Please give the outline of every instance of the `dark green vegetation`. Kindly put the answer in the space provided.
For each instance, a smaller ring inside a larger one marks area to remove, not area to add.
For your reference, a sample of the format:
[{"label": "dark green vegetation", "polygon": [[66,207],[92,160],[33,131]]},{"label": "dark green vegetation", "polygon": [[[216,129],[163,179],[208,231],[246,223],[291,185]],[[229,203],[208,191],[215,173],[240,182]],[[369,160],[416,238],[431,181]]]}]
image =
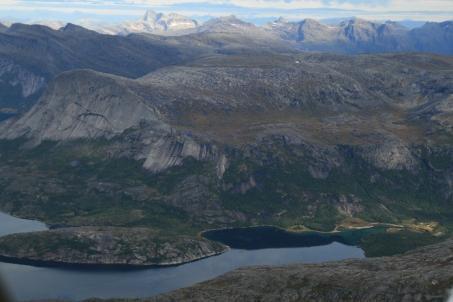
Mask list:
[{"label": "dark green vegetation", "polygon": [[[233,159],[223,179],[218,179],[213,165],[209,162],[187,158],[182,166],[177,166],[160,173],[151,173],[142,167],[142,162],[126,158],[108,158],[114,141],[100,140],[82,140],[65,143],[44,142],[32,149],[23,148],[24,141],[1,141],[1,192],[0,205],[3,210],[19,216],[38,219],[55,226],[98,226],[145,227],[157,229],[164,235],[194,235],[205,229],[230,226],[273,225],[285,228],[304,226],[315,230],[330,231],[336,228],[348,228],[348,217],[355,217],[370,222],[399,224],[397,231],[389,233],[386,227],[344,232],[335,240],[349,244],[357,244],[364,248],[368,256],[375,256],[393,254],[441,240],[450,233],[452,212],[444,198],[446,184],[436,177],[446,171],[438,168],[434,171],[430,168],[445,150],[420,151],[426,164],[416,172],[392,172],[380,171],[359,158],[344,162],[342,167],[333,169],[325,179],[315,178],[308,172],[313,159],[297,147],[298,155],[284,153],[286,148],[279,144],[268,146],[272,151],[259,150],[253,159],[238,151],[230,151]],[[440,224],[431,230],[417,229],[415,223],[433,221]],[[351,156],[355,151],[342,146],[341,151]],[[407,219],[416,219],[408,224]],[[369,180],[370,173],[374,179]]]},{"label": "dark green vegetation", "polygon": [[[399,223],[405,219],[413,218],[419,221],[437,221],[450,226],[453,217],[448,205],[450,200],[445,200],[445,188],[448,184],[441,177],[450,171],[452,164],[451,155],[447,155],[450,161],[438,169],[433,169],[430,162],[451,151],[439,149],[427,151],[424,146],[414,147],[413,152],[425,155],[420,159],[423,164],[414,171],[386,171],[377,168],[359,156],[360,151],[348,146],[340,146],[336,150],[343,161],[342,166],[333,168],[325,177],[314,177],[310,170],[315,159],[301,149],[289,150],[279,143],[257,151],[264,155],[269,164],[265,165],[260,163],[263,159],[241,157],[231,163],[230,169],[226,173],[224,180],[237,187],[252,177],[257,186],[238,195],[233,189],[223,194],[227,206],[253,214],[254,218],[265,224],[273,224],[277,222],[284,227],[295,225],[304,225],[310,228],[327,231],[333,229],[338,222],[349,215],[368,221]],[[299,156],[290,151],[299,151]]]},{"label": "dark green vegetation", "polygon": [[[88,225],[137,226],[158,227],[169,233],[195,234],[202,226],[193,225],[187,213],[166,203],[163,197],[187,174],[194,172],[189,165],[183,169],[179,168],[171,169],[162,175],[154,176],[141,167],[141,162],[125,158],[109,160],[107,156],[107,148],[109,144],[105,141],[78,141],[61,145],[51,142],[45,142],[35,149],[18,149],[22,142],[18,140],[14,142],[2,142],[2,161],[7,164],[1,168],[4,172],[1,185],[3,209],[17,215],[37,218],[53,225],[66,225],[71,226]],[[15,173],[20,173],[21,177],[17,179]],[[198,166],[193,161],[191,166]],[[199,171],[204,171],[200,166]]]},{"label": "dark green vegetation", "polygon": [[[25,115],[0,125],[0,155],[0,206],[2,210],[20,216],[40,219],[54,226],[88,226],[145,227],[159,230],[159,236],[174,235],[196,236],[200,231],[213,228],[271,225],[295,231],[311,230],[323,231],[344,230],[382,225],[389,229],[378,233],[365,231],[356,241],[371,255],[391,254],[443,239],[451,233],[453,217],[453,130],[451,106],[453,60],[449,57],[421,54],[344,56],[329,54],[263,54],[213,55],[177,66],[162,68],[139,79],[133,80],[87,70],[67,72],[57,77],[37,104]],[[390,250],[383,246],[387,239],[402,244]]]}]

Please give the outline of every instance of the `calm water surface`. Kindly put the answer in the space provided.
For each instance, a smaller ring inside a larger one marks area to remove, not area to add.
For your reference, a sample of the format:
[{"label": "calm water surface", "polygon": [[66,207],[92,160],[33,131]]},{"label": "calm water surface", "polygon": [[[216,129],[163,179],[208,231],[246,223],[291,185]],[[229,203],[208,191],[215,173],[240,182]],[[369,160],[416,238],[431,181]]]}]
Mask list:
[{"label": "calm water surface", "polygon": [[37,231],[48,230],[47,226],[43,223],[38,221],[32,220],[22,219],[11,216],[4,213],[0,212],[0,236],[3,236],[9,234],[25,232]]},{"label": "calm water surface", "polygon": [[[250,250],[240,249],[233,249],[221,255],[174,267],[137,270],[89,270],[61,268],[48,268],[4,263],[0,262],[0,273],[12,296],[18,300],[43,299],[66,299],[75,301],[93,297],[105,298],[122,297],[146,297],[192,285],[215,277],[239,267],[255,265],[280,265],[303,262],[311,263],[350,258],[364,258],[364,252],[358,247],[350,246],[337,242],[331,242],[321,246],[318,241],[317,246],[305,247],[277,248],[267,248]],[[46,229],[45,225],[39,222],[20,219],[0,213],[0,235]],[[264,236],[261,229],[260,236]]]}]

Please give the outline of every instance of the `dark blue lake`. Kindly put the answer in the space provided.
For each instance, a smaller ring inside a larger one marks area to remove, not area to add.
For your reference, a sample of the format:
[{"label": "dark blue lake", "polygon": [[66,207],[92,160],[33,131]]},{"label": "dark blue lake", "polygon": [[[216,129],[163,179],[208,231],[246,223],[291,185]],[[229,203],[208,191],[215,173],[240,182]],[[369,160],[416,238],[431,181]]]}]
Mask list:
[{"label": "dark blue lake", "polygon": [[[247,246],[240,248],[234,248],[221,255],[174,267],[136,270],[96,270],[38,267],[0,262],[0,273],[11,295],[18,300],[43,299],[66,299],[75,301],[93,297],[106,298],[121,297],[125,298],[146,297],[188,286],[210,279],[240,267],[258,265],[282,265],[294,263],[312,263],[351,258],[364,258],[364,253],[360,248],[335,241],[335,237],[330,237],[326,240],[325,235],[318,238],[312,235],[306,237],[306,241],[302,240],[303,236],[287,237],[284,241],[277,238],[282,234],[280,230],[273,228],[253,228],[230,233],[223,231],[215,236],[225,237],[216,239],[231,240],[239,234],[239,242],[247,242]],[[36,221],[29,221],[12,217],[5,214],[0,214],[0,235],[11,233],[45,229],[45,225]],[[267,241],[266,245],[251,246],[257,242]],[[211,232],[206,236],[212,238],[216,233]],[[255,243],[253,238],[259,238]]]},{"label": "dark blue lake", "polygon": [[16,115],[18,114],[12,113],[4,113],[0,112],[0,122]]}]

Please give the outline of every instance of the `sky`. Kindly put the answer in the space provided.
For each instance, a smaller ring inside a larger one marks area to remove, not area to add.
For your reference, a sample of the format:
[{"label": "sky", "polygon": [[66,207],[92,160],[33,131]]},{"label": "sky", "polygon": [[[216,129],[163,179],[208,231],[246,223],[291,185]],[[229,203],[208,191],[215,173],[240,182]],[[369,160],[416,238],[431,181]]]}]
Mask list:
[{"label": "sky", "polygon": [[140,18],[148,8],[160,12],[176,12],[203,21],[209,18],[226,15],[234,15],[245,20],[259,24],[273,20],[281,16],[291,20],[301,20],[306,18],[323,19],[337,19],[348,18],[353,16],[371,20],[390,20],[441,21],[453,19],[453,0],[0,0],[0,20],[19,22],[30,22],[44,20],[57,20],[76,23],[86,21],[116,23]]}]

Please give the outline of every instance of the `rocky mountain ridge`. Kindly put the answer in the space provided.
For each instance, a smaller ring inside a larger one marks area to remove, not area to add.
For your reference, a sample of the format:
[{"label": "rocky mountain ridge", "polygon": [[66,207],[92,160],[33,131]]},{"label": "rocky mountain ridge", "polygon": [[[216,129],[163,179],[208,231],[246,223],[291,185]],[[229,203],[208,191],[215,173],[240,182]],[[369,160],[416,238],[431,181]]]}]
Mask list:
[{"label": "rocky mountain ridge", "polygon": [[117,30],[117,34],[126,35],[132,33],[141,33],[164,34],[177,34],[188,33],[197,29],[198,25],[198,22],[189,18],[175,13],[171,13],[167,15],[162,13],[157,13],[152,10],[147,10],[145,14],[141,20],[135,21],[125,22],[113,30]]},{"label": "rocky mountain ridge", "polygon": [[[294,52],[291,46],[282,41],[270,40],[260,37],[250,39],[250,35],[233,32],[216,33],[212,32],[204,32],[176,37],[168,37],[140,34],[131,34],[126,36],[101,34],[73,24],[68,24],[58,30],[54,30],[45,26],[38,25],[13,24],[0,33],[0,60],[7,63],[2,64],[0,83],[4,88],[0,94],[0,108],[8,107],[25,110],[39,98],[46,84],[56,76],[63,72],[76,69],[86,68],[102,72],[133,78],[137,78],[163,66],[179,64],[208,55],[219,53],[238,54],[248,52]],[[28,95],[31,88],[34,94]]]},{"label": "rocky mountain ridge", "polygon": [[[281,39],[288,42],[296,42],[297,48],[306,51],[326,51],[340,53],[369,53],[392,52],[430,52],[442,54],[452,54],[452,21],[437,22],[427,22],[422,26],[410,29],[397,22],[390,21],[380,22],[354,18],[342,21],[337,25],[328,24],[312,19],[307,19],[299,21],[291,21],[281,18],[262,26],[258,26],[241,20],[234,16],[224,16],[211,19],[203,23],[175,13],[165,14],[147,10],[142,18],[136,21],[130,21],[117,25],[90,23],[80,25],[104,34],[125,35],[133,33],[173,36],[190,35],[204,33],[232,33],[246,35],[251,38],[264,38]],[[4,26],[3,31],[8,29]]]},{"label": "rocky mountain ridge", "polygon": [[[181,128],[186,123],[193,123],[192,132],[202,125],[195,120],[201,111],[209,112],[205,120],[225,110],[238,117],[244,112],[285,112],[290,108],[300,110],[310,107],[315,118],[317,109],[325,112],[324,123],[328,122],[327,113],[342,112],[343,118],[347,115],[356,117],[372,108],[394,106],[394,110],[405,110],[411,113],[411,119],[426,119],[428,114],[433,122],[442,117],[443,127],[449,128],[446,118],[450,113],[448,107],[451,89],[448,84],[451,79],[449,58],[413,55],[410,67],[399,55],[350,57],[323,55],[265,56],[235,57],[213,56],[182,66],[162,68],[136,80],[85,70],[73,71],[62,74],[55,79],[37,105],[21,118],[4,123],[2,137],[11,139],[25,136],[41,141],[86,138],[113,137],[143,122],[150,123],[170,133],[172,127]],[[416,103],[412,102],[416,96],[421,100]],[[445,64],[440,70],[436,64]],[[218,137],[219,142],[227,142]],[[352,71],[350,65],[356,66]]]},{"label": "rocky mountain ridge", "polygon": [[[394,22],[376,23],[358,19],[344,21],[338,26],[326,25],[310,19],[299,22],[293,22],[281,19],[264,26],[258,26],[243,21],[233,16],[216,18],[199,25],[194,21],[174,14],[166,15],[149,12],[128,35],[107,35],[72,24],[68,24],[56,30],[40,25],[13,24],[0,30],[0,51],[1,69],[0,83],[4,89],[0,95],[0,110],[24,111],[38,99],[47,83],[61,72],[83,68],[134,78],[144,75],[158,68],[198,59],[203,56],[222,53],[227,55],[259,52],[264,53],[294,53],[310,51],[325,51],[337,53],[416,52],[429,52],[447,54],[453,54],[451,34],[451,22],[429,23],[422,27],[409,30]],[[185,29],[178,30],[179,24]],[[164,32],[165,36],[155,35]],[[146,34],[147,29],[153,34]]]},{"label": "rocky mountain ridge", "polygon": [[447,21],[439,23],[427,23],[420,28],[409,29],[395,22],[389,21],[382,23],[378,23],[356,18],[347,21],[343,21],[337,25],[325,25],[318,21],[310,19],[304,20],[300,22],[292,22],[282,19],[280,19],[265,26],[266,29],[272,32],[276,32],[284,39],[297,41],[300,48],[304,50],[313,51],[324,51],[348,53],[405,52],[411,51],[416,52],[431,52],[447,54],[451,54],[451,21]]}]

